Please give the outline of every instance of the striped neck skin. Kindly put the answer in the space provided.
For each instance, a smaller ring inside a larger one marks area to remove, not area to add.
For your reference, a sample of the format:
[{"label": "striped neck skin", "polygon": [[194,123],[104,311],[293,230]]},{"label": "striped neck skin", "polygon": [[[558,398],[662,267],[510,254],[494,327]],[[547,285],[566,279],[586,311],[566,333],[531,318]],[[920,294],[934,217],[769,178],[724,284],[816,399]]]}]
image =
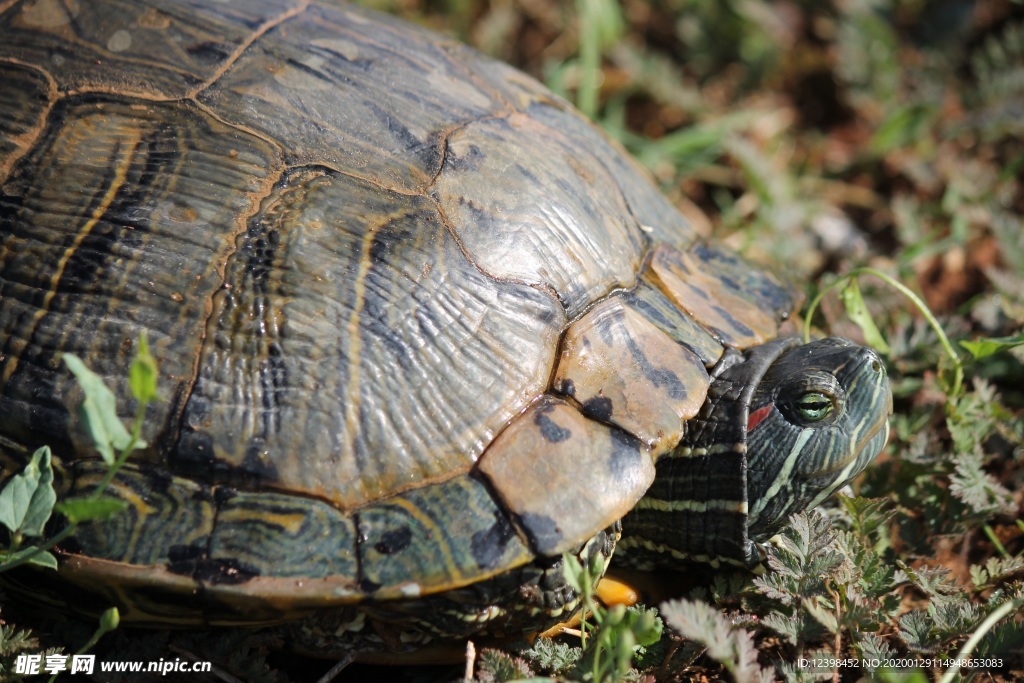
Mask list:
[{"label": "striped neck skin", "polygon": [[658,460],[655,482],[640,503],[623,519],[623,537],[618,547],[626,564],[642,568],[678,567],[681,562],[725,563],[755,568],[764,556],[759,546],[780,528],[792,513],[817,505],[859,473],[879,453],[887,438],[892,397],[882,364],[873,351],[836,337],[801,345],[794,339],[775,340],[724,360],[713,374],[714,380],[699,415],[688,423],[688,433],[675,450]]}]

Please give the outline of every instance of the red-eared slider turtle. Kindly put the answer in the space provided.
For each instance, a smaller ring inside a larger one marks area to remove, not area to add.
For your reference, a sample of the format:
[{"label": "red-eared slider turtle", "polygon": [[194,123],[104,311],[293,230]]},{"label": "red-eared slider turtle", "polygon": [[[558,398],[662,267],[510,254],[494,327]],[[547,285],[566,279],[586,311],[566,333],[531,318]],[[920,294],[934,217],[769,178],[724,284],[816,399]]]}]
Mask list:
[{"label": "red-eared slider turtle", "polygon": [[727,250],[704,242],[621,150],[562,100],[519,72],[427,31],[332,0],[13,2],[0,13],[0,445],[6,478],[42,443],[53,447],[61,496],[91,491],[105,471],[75,410],[83,395],[61,362],[62,352],[78,354],[115,389],[124,416],[134,410],[125,378],[133,344],[144,330],[161,368],[161,393],[144,418],[149,447],[132,458],[107,491],[129,503],[125,514],[83,527],[59,549],[60,579],[120,607],[124,620],[157,624],[270,624],[303,619],[295,632],[316,646],[416,644],[430,633],[512,632],[562,616],[576,601],[557,566],[564,551],[604,564],[624,518],[620,549],[638,565],[693,559],[750,566],[789,513],[819,503],[861,470],[885,444],[890,396],[883,368],[873,351],[834,338],[803,345],[778,335],[796,303],[789,289]]}]

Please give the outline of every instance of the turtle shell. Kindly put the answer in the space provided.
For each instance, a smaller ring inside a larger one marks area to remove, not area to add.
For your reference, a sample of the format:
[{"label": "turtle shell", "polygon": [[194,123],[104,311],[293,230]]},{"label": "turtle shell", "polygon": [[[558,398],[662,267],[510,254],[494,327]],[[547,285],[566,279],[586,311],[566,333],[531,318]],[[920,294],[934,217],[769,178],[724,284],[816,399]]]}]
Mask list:
[{"label": "turtle shell", "polygon": [[518,71],[424,30],[335,1],[6,2],[0,18],[0,437],[5,477],[22,466],[31,450],[44,442],[54,449],[61,495],[90,492],[105,471],[76,413],[83,394],[61,362],[61,353],[76,353],[113,388],[125,419],[135,410],[125,378],[134,344],[144,331],[160,366],[160,398],[148,408],[143,432],[148,442],[107,490],[130,504],[126,514],[81,528],[60,557],[66,579],[111,594],[129,619],[268,622],[326,606],[411,598],[465,586],[578,545],[628,512],[652,482],[655,460],[677,443],[708,392],[708,369],[729,346],[741,349],[770,340],[796,303],[790,290],[725,249],[707,245],[620,148],[561,99]]}]

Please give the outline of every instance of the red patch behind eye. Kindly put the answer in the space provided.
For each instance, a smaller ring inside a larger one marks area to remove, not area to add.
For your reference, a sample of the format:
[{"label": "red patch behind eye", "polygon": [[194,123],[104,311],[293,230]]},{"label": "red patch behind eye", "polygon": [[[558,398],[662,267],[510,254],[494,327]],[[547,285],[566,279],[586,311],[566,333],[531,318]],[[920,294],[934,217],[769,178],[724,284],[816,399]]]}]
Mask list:
[{"label": "red patch behind eye", "polygon": [[758,426],[771,412],[774,407],[774,403],[769,403],[764,406],[750,413],[748,418],[747,431],[750,432]]}]

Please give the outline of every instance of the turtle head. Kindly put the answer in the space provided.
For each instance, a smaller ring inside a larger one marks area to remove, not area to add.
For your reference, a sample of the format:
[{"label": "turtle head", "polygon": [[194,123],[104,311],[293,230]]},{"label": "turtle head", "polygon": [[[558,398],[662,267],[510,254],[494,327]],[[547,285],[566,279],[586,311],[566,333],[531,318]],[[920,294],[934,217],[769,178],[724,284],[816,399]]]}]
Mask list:
[{"label": "turtle head", "polygon": [[752,541],[765,541],[795,512],[813,508],[860,473],[884,447],[888,436],[888,417],[892,410],[892,395],[883,365],[875,351],[840,338],[828,338],[786,349],[769,364],[749,399],[746,424],[748,535]]},{"label": "turtle head", "polygon": [[699,414],[687,424],[687,433],[678,446],[656,462],[656,479],[646,495],[623,520],[623,538],[619,545],[625,562],[641,568],[677,566],[680,561],[738,564],[752,569],[763,560],[760,545],[784,525],[791,514],[814,507],[861,472],[885,446],[893,398],[883,365],[874,351],[837,337],[801,345],[796,339],[776,339],[743,352],[728,352],[712,372],[713,380]]}]

